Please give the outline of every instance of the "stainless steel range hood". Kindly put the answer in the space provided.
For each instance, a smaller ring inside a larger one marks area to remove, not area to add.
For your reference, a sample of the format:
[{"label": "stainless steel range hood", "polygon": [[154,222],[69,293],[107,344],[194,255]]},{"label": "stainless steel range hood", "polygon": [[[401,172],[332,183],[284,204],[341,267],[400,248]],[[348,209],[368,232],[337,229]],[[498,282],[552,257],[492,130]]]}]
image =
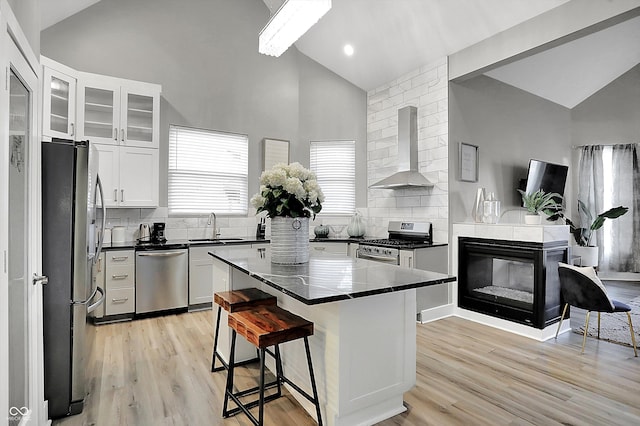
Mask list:
[{"label": "stainless steel range hood", "polygon": [[417,108],[413,106],[408,106],[398,110],[398,172],[369,186],[369,188],[376,189],[395,189],[418,188],[431,187],[435,185],[418,171],[418,152],[417,129]]}]

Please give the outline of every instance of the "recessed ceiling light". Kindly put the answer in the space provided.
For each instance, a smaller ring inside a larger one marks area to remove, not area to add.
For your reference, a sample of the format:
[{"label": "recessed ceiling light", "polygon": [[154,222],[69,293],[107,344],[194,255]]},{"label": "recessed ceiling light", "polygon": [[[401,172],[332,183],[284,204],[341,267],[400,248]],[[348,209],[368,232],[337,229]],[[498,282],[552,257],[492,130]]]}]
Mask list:
[{"label": "recessed ceiling light", "polygon": [[348,56],[352,56],[354,53],[354,49],[352,45],[350,44],[346,44],[343,49],[345,54]]}]

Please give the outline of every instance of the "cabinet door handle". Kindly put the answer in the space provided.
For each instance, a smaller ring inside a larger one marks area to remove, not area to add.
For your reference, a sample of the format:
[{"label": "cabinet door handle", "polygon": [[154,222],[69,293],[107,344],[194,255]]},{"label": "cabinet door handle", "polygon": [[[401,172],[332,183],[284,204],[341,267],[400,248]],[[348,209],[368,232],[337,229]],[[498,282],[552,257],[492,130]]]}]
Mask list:
[{"label": "cabinet door handle", "polygon": [[117,202],[117,189],[114,189],[114,197],[113,201],[116,202]]},{"label": "cabinet door handle", "polygon": [[113,258],[112,256],[112,261],[119,262],[125,261],[130,257],[128,256],[114,256]]},{"label": "cabinet door handle", "polygon": [[70,131],[70,136],[74,136],[74,123],[70,123],[71,133]]},{"label": "cabinet door handle", "polygon": [[117,142],[118,138],[118,129],[114,127],[114,137],[113,135],[114,140],[116,140]]},{"label": "cabinet door handle", "polygon": [[323,251],[327,248],[325,247],[314,247],[314,250],[321,251]]},{"label": "cabinet door handle", "polygon": [[97,267],[97,272],[101,272],[102,270],[102,265],[101,267],[102,262],[102,258],[100,257],[98,258]]},{"label": "cabinet door handle", "polygon": [[115,280],[123,280],[128,278],[128,274],[123,274],[121,275],[112,275],[112,279]]},{"label": "cabinet door handle", "polygon": [[123,127],[121,130],[121,141],[123,141],[124,143],[125,139],[125,131]]},{"label": "cabinet door handle", "polygon": [[115,303],[120,304],[124,303],[128,301],[128,297],[126,297],[124,298],[113,299],[112,297],[112,303]]},{"label": "cabinet door handle", "polygon": [[121,189],[121,202],[124,202],[124,189]]}]

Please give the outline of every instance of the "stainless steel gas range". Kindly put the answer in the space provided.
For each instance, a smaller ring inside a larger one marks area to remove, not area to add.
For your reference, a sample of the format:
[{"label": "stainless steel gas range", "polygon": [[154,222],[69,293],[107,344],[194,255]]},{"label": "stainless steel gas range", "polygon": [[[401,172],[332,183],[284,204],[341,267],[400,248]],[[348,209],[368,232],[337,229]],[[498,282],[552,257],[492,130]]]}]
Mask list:
[{"label": "stainless steel gas range", "polygon": [[[386,239],[376,239],[364,240],[359,243],[358,256],[360,258],[393,264],[400,265],[400,250],[413,250],[431,247],[433,245],[432,232],[432,224],[428,222],[418,222],[390,221],[388,227],[388,234],[390,236]],[[412,267],[423,269],[415,264]]]},{"label": "stainless steel gas range", "polygon": [[[426,270],[443,273],[448,273],[448,245],[444,243],[433,243],[433,228],[431,222],[390,221],[388,227],[388,238],[364,240],[359,243],[357,258],[397,265],[405,267]],[[449,299],[449,285],[445,284],[417,289],[416,293],[417,305],[417,322],[425,322],[433,318],[438,317],[437,308],[451,303]]]}]

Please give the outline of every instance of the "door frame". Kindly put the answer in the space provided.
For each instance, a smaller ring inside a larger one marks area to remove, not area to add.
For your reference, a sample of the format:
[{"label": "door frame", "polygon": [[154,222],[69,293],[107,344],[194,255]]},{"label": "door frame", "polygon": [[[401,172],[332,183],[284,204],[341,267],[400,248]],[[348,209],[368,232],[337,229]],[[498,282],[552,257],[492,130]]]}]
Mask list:
[{"label": "door frame", "polygon": [[[2,80],[0,92],[8,92],[8,74],[11,67],[20,75],[24,83],[28,85],[33,97],[30,110],[31,128],[28,153],[29,159],[28,228],[28,239],[31,243],[28,252],[27,267],[29,280],[28,291],[28,341],[30,358],[27,362],[29,375],[29,408],[31,413],[28,419],[20,424],[47,424],[48,416],[44,395],[43,349],[42,332],[42,285],[31,285],[31,277],[34,272],[41,272],[42,259],[41,252],[41,151],[40,147],[41,133],[41,68],[39,62],[9,5],[7,0],[0,0],[0,57]],[[0,419],[9,415],[8,364],[8,280],[6,264],[8,245],[6,233],[2,232],[0,236],[0,325],[0,376],[3,382],[0,386]],[[0,148],[0,163],[3,170],[0,174],[0,207],[0,227],[8,226],[7,203],[8,168],[4,167],[9,161],[8,145],[2,144]],[[8,121],[0,120],[0,143],[8,140]],[[0,117],[8,117],[8,96],[4,96],[4,101],[0,102]]]}]

